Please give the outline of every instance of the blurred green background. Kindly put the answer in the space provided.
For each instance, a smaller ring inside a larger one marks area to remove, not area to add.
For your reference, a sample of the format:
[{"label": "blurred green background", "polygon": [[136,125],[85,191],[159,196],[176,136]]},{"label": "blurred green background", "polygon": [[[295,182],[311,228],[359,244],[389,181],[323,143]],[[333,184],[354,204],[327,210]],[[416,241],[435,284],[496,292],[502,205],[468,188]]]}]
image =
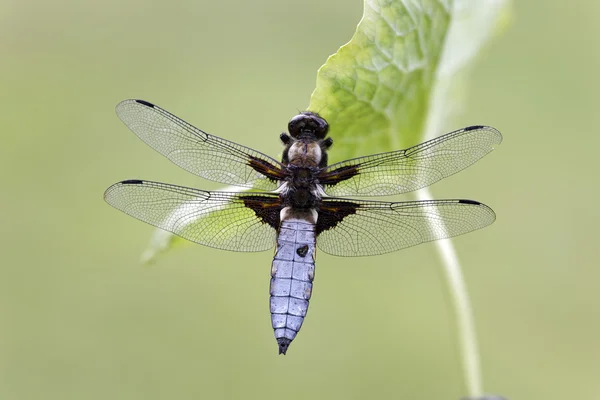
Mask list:
[{"label": "blurred green background", "polygon": [[[153,101],[204,130],[277,156],[281,150],[278,136],[291,116],[307,107],[319,66],[351,36],[362,13],[362,0],[308,0],[301,3],[270,0],[216,2],[175,0],[160,5],[142,1],[3,1],[0,5],[1,162],[0,217],[0,399],[51,399],[344,398],[456,399],[465,394],[453,318],[434,244],[428,244],[380,257],[345,259],[319,254],[310,315],[286,357],[278,356],[267,305],[271,252],[243,254],[192,246],[170,253],[149,267],[137,263],[154,229],[111,208],[102,199],[104,188],[121,179],[142,178],[211,189],[220,187],[181,170],[137,139],[114,115],[114,105],[131,97]],[[456,125],[488,124],[501,129],[506,140],[495,152],[469,169],[432,187],[436,198],[473,198],[491,205],[499,216],[493,227],[454,240],[463,265],[476,316],[486,391],[517,399],[600,399],[600,315],[598,311],[600,270],[597,259],[600,133],[598,129],[600,2],[584,1],[516,1],[511,27],[485,50],[474,70],[466,110]]]}]

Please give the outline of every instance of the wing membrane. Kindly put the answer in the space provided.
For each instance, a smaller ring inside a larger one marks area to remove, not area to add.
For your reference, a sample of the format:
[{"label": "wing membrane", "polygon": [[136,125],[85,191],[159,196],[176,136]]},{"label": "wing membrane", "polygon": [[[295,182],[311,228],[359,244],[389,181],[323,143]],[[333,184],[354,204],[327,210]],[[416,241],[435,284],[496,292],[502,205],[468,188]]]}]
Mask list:
[{"label": "wing membrane", "polygon": [[320,250],[336,256],[367,256],[387,253],[431,241],[461,235],[484,227],[496,220],[493,210],[481,203],[469,200],[441,200],[398,202],[383,202],[325,198],[322,204],[317,222],[317,244]]},{"label": "wing membrane", "polygon": [[116,110],[118,116],[134,133],[150,146],[176,164],[190,172],[203,178],[235,186],[252,187],[262,190],[270,191],[277,189],[277,179],[281,177],[281,164],[271,157],[246,147],[206,133],[159,107],[141,100],[126,100],[117,105]]},{"label": "wing membrane", "polygon": [[409,192],[428,186],[469,166],[493,150],[494,146],[501,143],[502,137],[499,131],[489,126],[473,126],[455,131],[407,149],[356,158],[331,165],[320,175],[320,182],[325,185],[325,192],[332,196],[376,196],[391,195]]},{"label": "wing membrane", "polygon": [[112,206],[134,217],[157,227],[171,232],[188,240],[208,246],[233,251],[264,251],[274,246],[276,238],[276,231],[273,226],[278,224],[280,206],[278,196],[270,193],[248,193],[212,192],[155,182],[136,180],[130,180],[117,183],[108,188],[104,195],[105,200]]}]

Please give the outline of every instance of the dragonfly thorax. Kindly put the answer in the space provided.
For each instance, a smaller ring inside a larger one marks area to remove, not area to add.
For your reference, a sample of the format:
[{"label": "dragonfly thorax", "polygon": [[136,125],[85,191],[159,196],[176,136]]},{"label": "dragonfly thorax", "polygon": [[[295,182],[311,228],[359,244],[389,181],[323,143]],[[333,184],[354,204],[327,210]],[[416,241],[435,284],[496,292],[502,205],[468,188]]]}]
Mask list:
[{"label": "dragonfly thorax", "polygon": [[287,177],[280,187],[278,191],[284,205],[301,209],[314,208],[319,204],[323,191],[318,182],[317,177],[322,168],[314,167],[301,167],[291,164],[286,167]]}]

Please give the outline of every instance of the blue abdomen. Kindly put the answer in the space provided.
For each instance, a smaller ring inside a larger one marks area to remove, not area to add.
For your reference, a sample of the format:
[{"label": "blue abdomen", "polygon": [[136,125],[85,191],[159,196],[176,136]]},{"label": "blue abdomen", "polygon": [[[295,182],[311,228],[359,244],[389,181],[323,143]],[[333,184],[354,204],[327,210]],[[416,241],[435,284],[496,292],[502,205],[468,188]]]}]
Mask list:
[{"label": "blue abdomen", "polygon": [[298,219],[290,219],[281,221],[277,243],[276,253],[272,264],[270,292],[271,296],[270,303],[274,333],[279,345],[279,354],[285,354],[289,345],[299,331],[307,312],[309,300],[311,296],[315,264],[315,238],[314,225],[304,220]]}]

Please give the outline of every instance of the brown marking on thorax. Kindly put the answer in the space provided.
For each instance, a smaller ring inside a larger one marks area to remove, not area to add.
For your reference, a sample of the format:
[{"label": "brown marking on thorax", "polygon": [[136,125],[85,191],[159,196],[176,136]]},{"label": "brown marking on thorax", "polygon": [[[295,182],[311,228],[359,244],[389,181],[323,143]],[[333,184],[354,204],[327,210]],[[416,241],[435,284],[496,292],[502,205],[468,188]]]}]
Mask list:
[{"label": "brown marking on thorax", "polygon": [[322,156],[322,150],[318,143],[313,141],[309,142],[300,141],[296,141],[288,150],[289,163],[299,167],[318,167]]}]

